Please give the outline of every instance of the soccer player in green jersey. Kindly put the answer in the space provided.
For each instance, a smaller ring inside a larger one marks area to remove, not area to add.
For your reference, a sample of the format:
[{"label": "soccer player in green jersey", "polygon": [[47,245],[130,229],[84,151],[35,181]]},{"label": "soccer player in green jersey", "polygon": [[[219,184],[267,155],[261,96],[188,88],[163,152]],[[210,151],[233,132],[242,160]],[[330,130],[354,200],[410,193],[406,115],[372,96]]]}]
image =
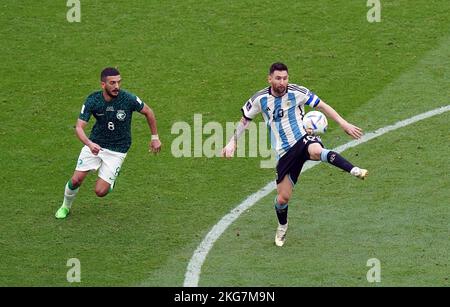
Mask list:
[{"label": "soccer player in green jersey", "polygon": [[[149,145],[149,152],[158,153],[161,149],[161,143],[158,136],[156,119],[153,110],[137,96],[120,89],[121,79],[119,71],[114,68],[105,68],[101,73],[101,84],[102,90],[90,94],[84,104],[76,124],[76,135],[85,146],[82,148],[74,174],[65,187],[64,200],[62,206],[57,210],[55,217],[59,219],[65,219],[70,211],[75,197],[83,181],[90,171],[98,171],[98,178],[95,187],[96,196],[105,197],[112,189],[131,144],[131,126],[132,114],[135,110],[146,117],[151,133],[151,139]],[[85,133],[84,129],[92,115],[96,120],[89,137]]]}]

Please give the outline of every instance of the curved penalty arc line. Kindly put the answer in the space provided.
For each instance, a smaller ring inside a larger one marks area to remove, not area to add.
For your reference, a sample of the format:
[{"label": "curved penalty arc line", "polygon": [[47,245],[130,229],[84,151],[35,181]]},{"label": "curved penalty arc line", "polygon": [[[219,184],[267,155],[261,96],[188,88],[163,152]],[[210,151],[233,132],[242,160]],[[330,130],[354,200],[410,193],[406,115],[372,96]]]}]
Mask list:
[{"label": "curved penalty arc line", "polygon": [[[183,287],[197,287],[199,282],[201,270],[203,264],[209,252],[217,240],[234,221],[245,211],[254,205],[260,200],[275,190],[276,188],[275,182],[272,181],[255,193],[246,198],[243,202],[233,209],[216,224],[212,228],[194,252],[188,264]],[[450,104],[442,107],[426,112],[398,122],[392,125],[384,127],[363,135],[360,139],[351,141],[332,150],[339,153],[383,135],[387,133],[439,114],[450,111]],[[320,163],[319,161],[306,163],[302,171],[303,172]]]}]

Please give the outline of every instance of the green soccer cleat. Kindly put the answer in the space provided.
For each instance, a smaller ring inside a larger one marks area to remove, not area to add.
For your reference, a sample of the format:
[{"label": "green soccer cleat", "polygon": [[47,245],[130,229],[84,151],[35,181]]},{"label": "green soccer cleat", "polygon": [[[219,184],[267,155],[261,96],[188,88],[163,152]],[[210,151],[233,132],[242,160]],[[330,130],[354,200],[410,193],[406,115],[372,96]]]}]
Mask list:
[{"label": "green soccer cleat", "polygon": [[58,219],[62,219],[66,218],[70,211],[67,207],[61,206],[57,211],[55,215],[56,218]]}]

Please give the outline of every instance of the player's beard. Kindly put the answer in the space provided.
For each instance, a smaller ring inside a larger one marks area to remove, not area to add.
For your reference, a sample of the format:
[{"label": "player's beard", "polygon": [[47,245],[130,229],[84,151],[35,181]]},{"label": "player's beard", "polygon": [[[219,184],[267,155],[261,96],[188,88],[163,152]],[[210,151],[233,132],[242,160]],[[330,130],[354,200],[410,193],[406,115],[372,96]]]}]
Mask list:
[{"label": "player's beard", "polygon": [[286,91],[286,87],[284,86],[276,86],[278,87],[273,87],[273,89],[274,93],[278,96],[282,96],[284,95]]},{"label": "player's beard", "polygon": [[109,89],[105,88],[105,90],[108,96],[112,98],[116,98],[118,96],[120,89],[116,89],[111,91]]}]

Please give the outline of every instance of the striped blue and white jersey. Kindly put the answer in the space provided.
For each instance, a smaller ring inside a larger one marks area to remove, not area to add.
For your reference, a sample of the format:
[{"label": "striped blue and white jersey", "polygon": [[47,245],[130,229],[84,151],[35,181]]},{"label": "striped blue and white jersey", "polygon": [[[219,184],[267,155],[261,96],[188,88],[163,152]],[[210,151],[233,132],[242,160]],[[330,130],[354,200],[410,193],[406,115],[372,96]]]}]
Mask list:
[{"label": "striped blue and white jersey", "polygon": [[268,127],[271,137],[271,145],[277,154],[279,158],[286,154],[290,148],[296,144],[306,133],[303,127],[302,120],[305,113],[304,106],[307,105],[313,108],[317,107],[320,101],[319,97],[305,87],[294,84],[288,84],[287,93],[281,97],[276,97],[272,95],[270,86],[258,92],[249,99],[241,109],[244,117],[251,120],[261,113]]}]

